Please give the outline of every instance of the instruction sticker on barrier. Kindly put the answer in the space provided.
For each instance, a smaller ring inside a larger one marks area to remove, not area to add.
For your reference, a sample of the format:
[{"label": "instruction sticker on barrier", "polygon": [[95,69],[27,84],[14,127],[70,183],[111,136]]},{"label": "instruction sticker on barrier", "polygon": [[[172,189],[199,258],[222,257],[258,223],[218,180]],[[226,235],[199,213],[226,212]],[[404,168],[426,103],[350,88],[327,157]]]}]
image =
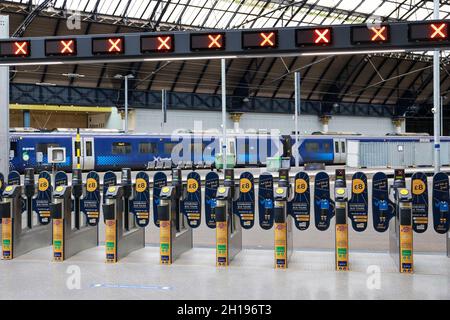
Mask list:
[{"label": "instruction sticker on barrier", "polygon": [[54,261],[63,261],[64,259],[64,220],[62,219],[53,219],[53,223],[52,227],[53,233],[53,257]]},{"label": "instruction sticker on barrier", "polygon": [[264,173],[259,176],[259,189],[258,200],[259,222],[262,229],[268,230],[272,228],[274,224],[274,212],[273,208],[274,200],[274,189],[273,176],[269,173]]},{"label": "instruction sticker on barrier", "polygon": [[106,201],[106,196],[105,196],[109,188],[109,187],[117,185],[117,177],[115,173],[111,171],[109,171],[105,173],[103,179],[103,203],[107,202]]},{"label": "instruction sticker on barrier", "polygon": [[154,176],[153,197],[153,210],[154,224],[158,227],[160,226],[158,212],[158,207],[160,203],[160,199],[161,189],[165,186],[167,186],[167,176],[165,173],[161,172],[157,172]]},{"label": "instruction sticker on barrier", "polygon": [[216,228],[216,224],[214,212],[214,208],[216,207],[215,197],[216,197],[217,190],[219,186],[219,177],[217,173],[213,172],[209,172],[206,177],[205,184],[205,220],[208,227],[213,229]]},{"label": "instruction sticker on barrier", "polygon": [[321,231],[325,231],[329,228],[332,217],[334,217],[335,208],[334,201],[331,200],[330,195],[330,182],[329,175],[324,172],[320,172],[315,176],[315,180],[314,187],[315,185],[314,196],[314,201],[315,223],[317,229]]},{"label": "instruction sticker on barrier", "polygon": [[436,174],[433,179],[433,223],[435,231],[440,234],[446,234],[449,230],[449,178],[447,174],[441,172]]},{"label": "instruction sticker on barrier", "polygon": [[254,182],[254,178],[252,174],[248,172],[245,172],[240,175],[239,186],[239,198],[233,202],[233,212],[239,217],[242,228],[249,229],[253,227],[255,218],[255,201]]},{"label": "instruction sticker on barrier", "polygon": [[181,209],[182,213],[186,216],[188,223],[191,228],[196,228],[200,226],[201,222],[201,207],[202,203],[201,192],[201,179],[200,175],[196,172],[190,172],[187,177],[186,191],[186,195],[181,204]]},{"label": "instruction sticker on barrier", "polygon": [[8,178],[8,185],[20,185],[20,176],[19,172],[15,171],[13,171],[9,173]]},{"label": "instruction sticker on barrier", "polygon": [[310,224],[310,209],[311,205],[310,190],[310,180],[308,175],[304,172],[300,172],[295,176],[294,183],[294,196],[292,200],[288,204],[288,212],[293,216],[295,225],[297,229],[303,231],[308,229]]},{"label": "instruction sticker on barrier", "polygon": [[2,220],[2,224],[1,228],[2,232],[2,257],[4,260],[8,260],[12,259],[13,248],[12,247],[12,230],[13,226],[12,225],[13,221],[12,218],[3,218]]},{"label": "instruction sticker on barrier", "polygon": [[148,174],[144,172],[140,172],[136,175],[136,179],[134,189],[134,196],[130,204],[130,209],[131,213],[135,215],[136,224],[140,227],[145,227],[149,224],[150,218],[150,180]]},{"label": "instruction sticker on barrier", "polygon": [[117,262],[117,224],[116,220],[106,220],[105,235],[106,257],[106,262],[109,263],[113,263]]},{"label": "instruction sticker on barrier", "polygon": [[92,171],[93,172],[89,172],[86,178],[86,192],[84,197],[80,201],[81,207],[80,211],[86,215],[88,226],[97,226],[100,216],[100,204],[101,200],[100,187],[100,178],[97,173]]},{"label": "instruction sticker on barrier", "polygon": [[37,213],[39,222],[44,225],[49,224],[51,219],[50,205],[52,201],[52,193],[51,176],[48,172],[44,171],[45,172],[41,172],[38,178],[38,189],[37,196],[33,200],[33,210]]},{"label": "instruction sticker on barrier", "polygon": [[367,177],[364,173],[360,172],[356,172],[352,177],[351,194],[352,194],[351,198],[348,202],[348,214],[352,224],[353,229],[358,232],[366,230],[368,222],[368,192]]},{"label": "instruction sticker on barrier", "polygon": [[423,173],[418,172],[414,174],[411,179],[412,203],[412,209],[413,227],[414,231],[418,233],[422,233],[426,231],[428,226],[429,195],[428,190],[428,185],[427,176]]},{"label": "instruction sticker on barrier", "polygon": [[66,173],[62,171],[60,171],[55,174],[55,188],[59,186],[67,186],[68,184],[68,177]]},{"label": "instruction sticker on barrier", "polygon": [[384,232],[388,229],[390,220],[395,216],[395,206],[393,202],[389,199],[389,189],[387,175],[381,172],[377,172],[373,177],[372,188],[372,209],[373,223],[374,229],[378,232]]}]

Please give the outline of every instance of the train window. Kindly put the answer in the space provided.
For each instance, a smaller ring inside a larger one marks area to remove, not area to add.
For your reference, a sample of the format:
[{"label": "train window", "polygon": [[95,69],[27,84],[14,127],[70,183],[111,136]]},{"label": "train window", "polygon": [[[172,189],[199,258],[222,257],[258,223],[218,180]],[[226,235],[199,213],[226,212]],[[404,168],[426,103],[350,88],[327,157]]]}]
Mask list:
[{"label": "train window", "polygon": [[93,154],[92,149],[92,141],[86,141],[85,144],[85,156],[88,157],[92,157]]},{"label": "train window", "polygon": [[327,152],[331,152],[331,145],[328,143],[324,143],[324,151]]},{"label": "train window", "polygon": [[55,143],[38,143],[36,146],[36,151],[37,153],[41,153],[45,155],[47,154],[48,150],[48,148],[53,147],[53,148],[58,147],[60,147],[60,145]]},{"label": "train window", "polygon": [[112,154],[118,155],[125,154],[130,154],[132,151],[132,147],[130,143],[118,142],[112,144]]},{"label": "train window", "polygon": [[318,143],[314,142],[307,142],[306,144],[305,142],[305,147],[307,152],[318,152],[320,148]]},{"label": "train window", "polygon": [[142,142],[144,143],[139,143],[139,153],[144,154],[156,154],[157,152],[157,143],[151,142],[153,143]]},{"label": "train window", "polygon": [[346,151],[346,146],[344,141],[341,142],[342,147],[341,150],[342,148],[342,153],[345,153]]},{"label": "train window", "polygon": [[168,154],[171,155],[174,148],[178,143],[176,142],[168,142],[164,144],[164,154]]},{"label": "train window", "polygon": [[339,150],[339,143],[337,140],[335,143],[335,153],[340,153]]}]

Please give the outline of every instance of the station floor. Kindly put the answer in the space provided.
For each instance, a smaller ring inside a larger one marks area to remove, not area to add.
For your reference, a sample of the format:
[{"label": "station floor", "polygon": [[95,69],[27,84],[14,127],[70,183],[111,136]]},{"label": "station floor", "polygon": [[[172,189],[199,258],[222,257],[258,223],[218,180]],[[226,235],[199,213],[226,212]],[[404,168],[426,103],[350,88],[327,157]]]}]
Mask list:
[{"label": "station floor", "polygon": [[254,300],[271,299],[450,299],[450,259],[442,254],[418,253],[414,255],[416,269],[414,274],[399,274],[392,259],[388,253],[364,252],[351,252],[350,261],[351,272],[334,272],[334,252],[328,250],[318,251],[294,251],[288,270],[273,270],[273,251],[269,250],[245,249],[237,256],[230,267],[219,269],[215,267],[215,250],[211,248],[195,248],[185,253],[172,266],[162,266],[158,264],[159,252],[158,247],[148,247],[134,252],[116,264],[104,264],[104,247],[100,246],[83,252],[62,263],[51,262],[51,247],[36,250],[12,261],[0,261],[0,299],[158,299],[171,300],[175,299],[210,300],[247,299]]}]

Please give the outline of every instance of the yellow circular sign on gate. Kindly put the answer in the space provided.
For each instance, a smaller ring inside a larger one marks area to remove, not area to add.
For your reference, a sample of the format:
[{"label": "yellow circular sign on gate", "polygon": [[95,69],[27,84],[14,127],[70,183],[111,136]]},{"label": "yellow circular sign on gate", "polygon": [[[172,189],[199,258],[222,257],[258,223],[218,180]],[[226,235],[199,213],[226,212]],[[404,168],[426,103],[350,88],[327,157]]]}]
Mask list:
[{"label": "yellow circular sign on gate", "polygon": [[13,190],[13,187],[11,186],[7,186],[5,189],[6,192],[9,192]]},{"label": "yellow circular sign on gate", "polygon": [[63,189],[63,186],[58,186],[56,189],[57,192],[59,192],[63,191],[64,187]]},{"label": "yellow circular sign on gate", "polygon": [[352,183],[352,192],[355,194],[360,194],[364,192],[366,187],[365,182],[361,179],[354,179]]},{"label": "yellow circular sign on gate", "polygon": [[245,193],[247,193],[251,191],[252,187],[252,182],[248,179],[246,178],[244,178],[240,180],[240,192]]},{"label": "yellow circular sign on gate", "polygon": [[284,193],[284,189],[282,188],[277,188],[276,191],[276,193],[280,195]]},{"label": "yellow circular sign on gate", "polygon": [[305,193],[308,189],[308,183],[303,179],[297,179],[295,182],[295,192],[299,194],[301,194]]},{"label": "yellow circular sign on gate", "polygon": [[38,183],[38,190],[42,192],[48,191],[47,190],[49,187],[49,183],[47,179],[45,178],[39,178]]},{"label": "yellow circular sign on gate", "polygon": [[2,181],[0,179],[0,189],[1,189],[3,185],[2,186]]},{"label": "yellow circular sign on gate", "polygon": [[198,181],[195,179],[191,178],[187,180],[187,192],[190,193],[194,193],[198,190],[199,186]]},{"label": "yellow circular sign on gate", "polygon": [[163,187],[162,190],[163,193],[166,193],[170,191],[170,188],[166,186],[167,187]]},{"label": "yellow circular sign on gate", "polygon": [[412,181],[412,193],[415,195],[421,195],[426,191],[426,187],[425,183],[421,180],[420,179],[416,179]]},{"label": "yellow circular sign on gate", "polygon": [[88,192],[92,192],[96,191],[98,186],[97,181],[97,180],[92,178],[88,178],[86,184],[86,188]]},{"label": "yellow circular sign on gate", "polygon": [[405,196],[409,194],[409,191],[406,189],[401,189],[400,192],[400,194]]},{"label": "yellow circular sign on gate", "polygon": [[138,178],[137,180],[136,178],[136,187],[135,185],[136,192],[140,193],[144,192],[147,188],[147,182],[146,180],[142,178]]},{"label": "yellow circular sign on gate", "polygon": [[111,193],[115,192],[116,191],[116,187],[112,186],[108,188],[108,192]]}]

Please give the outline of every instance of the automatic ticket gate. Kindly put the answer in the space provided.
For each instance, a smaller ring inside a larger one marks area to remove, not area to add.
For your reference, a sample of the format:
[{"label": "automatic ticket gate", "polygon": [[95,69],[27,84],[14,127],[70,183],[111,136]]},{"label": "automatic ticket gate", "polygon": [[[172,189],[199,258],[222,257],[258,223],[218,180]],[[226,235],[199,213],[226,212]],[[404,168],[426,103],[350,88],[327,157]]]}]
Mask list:
[{"label": "automatic ticket gate", "polygon": [[234,170],[230,169],[225,169],[225,177],[222,185],[218,187],[215,199],[215,204],[214,211],[216,226],[216,266],[228,266],[234,258],[242,249],[242,227],[237,216],[233,212],[233,203],[237,196],[234,175]]},{"label": "automatic ticket gate", "polygon": [[[20,176],[16,171],[10,174],[8,185],[4,189],[2,202],[0,204],[0,213],[2,221],[2,253],[4,261],[12,259],[36,249],[46,247],[51,244],[51,236],[50,213],[48,208],[52,189],[50,175],[46,172],[42,172],[39,177],[38,184],[38,198],[34,198],[36,189],[33,169],[27,169],[25,173],[24,188],[20,184]],[[37,215],[37,222],[33,214],[35,211]]]},{"label": "automatic ticket gate", "polygon": [[274,220],[274,247],[275,269],[286,269],[288,266],[288,262],[293,253],[293,220],[292,215],[288,213],[289,208],[288,205],[290,200],[291,188],[289,181],[289,170],[283,169],[279,171],[279,180],[278,185],[274,190],[274,204],[273,208]]},{"label": "automatic ticket gate", "polygon": [[145,247],[145,230],[137,225],[134,217],[130,213],[129,207],[130,203],[130,197],[132,192],[131,173],[131,169],[122,169],[121,185],[110,185],[107,189],[105,195],[105,202],[102,207],[103,209],[104,220],[106,227],[106,237],[105,241],[106,251],[106,262],[110,263],[114,263],[126,256],[130,253],[134,251]]},{"label": "automatic ticket gate", "polygon": [[345,170],[337,168],[335,178],[334,196],[335,206],[335,267],[337,271],[345,271],[349,270],[349,250],[348,227],[347,217],[348,199],[346,181]]},{"label": "automatic ticket gate", "polygon": [[58,173],[60,184],[56,188],[53,194],[53,202],[50,207],[52,217],[53,229],[53,257],[54,261],[63,261],[82,251],[98,246],[98,223],[100,202],[99,179],[98,174],[94,172],[90,172],[87,177],[85,196],[81,199],[83,192],[82,174],[81,170],[74,170],[72,178],[72,186],[62,183],[65,173]]},{"label": "automatic ticket gate", "polygon": [[395,170],[394,184],[391,187],[391,195],[393,196],[395,205],[395,212],[394,219],[391,220],[389,228],[390,253],[399,269],[400,273],[412,273],[414,269],[413,266],[413,229],[412,206],[412,199],[410,190],[406,186],[404,170]]},{"label": "automatic ticket gate", "polygon": [[[160,231],[160,263],[170,265],[183,253],[193,248],[193,233],[191,225],[190,215],[182,213],[182,208],[188,192],[197,194],[201,192],[199,182],[199,178],[193,179],[189,178],[188,185],[184,185],[182,179],[182,173],[181,169],[174,169],[172,172],[172,181],[170,186],[162,186],[159,196],[159,204],[157,209]],[[196,208],[196,214],[192,213],[193,218],[195,214],[195,219],[198,223],[193,224],[196,228],[199,225],[199,220],[201,209]],[[194,200],[194,206],[198,202]]]}]

